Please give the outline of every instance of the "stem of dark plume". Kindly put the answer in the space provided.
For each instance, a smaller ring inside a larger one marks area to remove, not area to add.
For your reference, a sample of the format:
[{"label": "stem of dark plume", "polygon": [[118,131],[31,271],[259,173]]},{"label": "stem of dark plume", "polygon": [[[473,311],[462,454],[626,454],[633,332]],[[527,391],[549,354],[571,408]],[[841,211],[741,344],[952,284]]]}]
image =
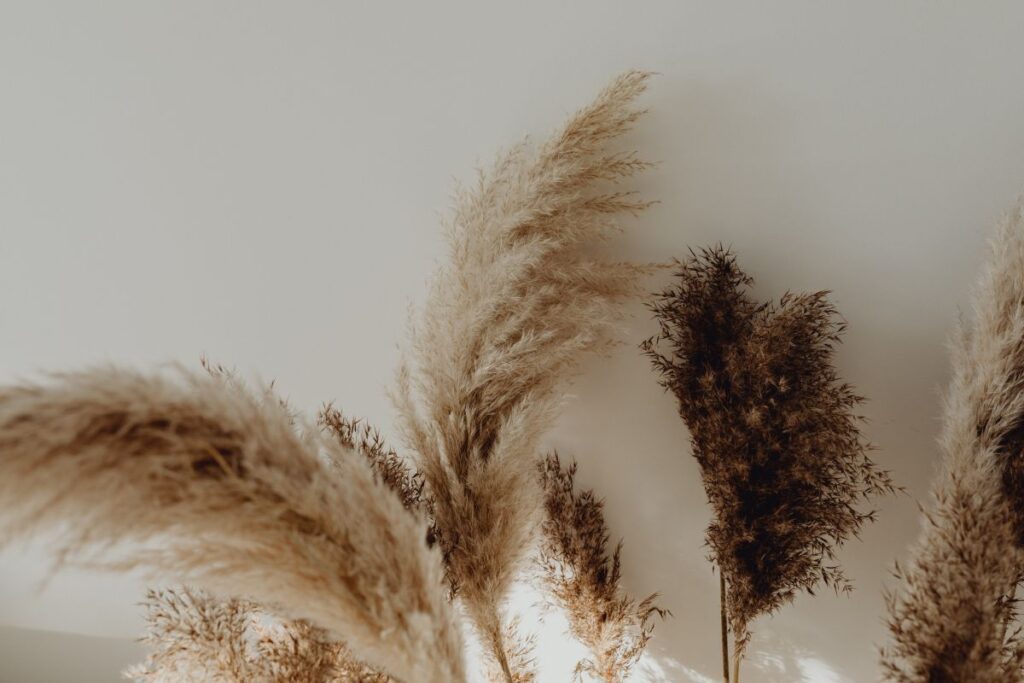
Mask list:
[{"label": "stem of dark plume", "polygon": [[730,666],[728,634],[728,627],[726,603],[726,584],[724,574],[719,567],[720,583],[721,626],[723,666],[723,673],[724,683],[730,683],[730,675],[729,670]]}]

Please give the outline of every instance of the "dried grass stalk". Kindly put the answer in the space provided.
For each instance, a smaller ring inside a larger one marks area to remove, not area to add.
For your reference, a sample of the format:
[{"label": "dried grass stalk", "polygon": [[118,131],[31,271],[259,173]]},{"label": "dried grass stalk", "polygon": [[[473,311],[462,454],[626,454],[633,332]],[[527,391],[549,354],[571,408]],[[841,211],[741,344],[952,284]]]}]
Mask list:
[{"label": "dried grass stalk", "polygon": [[1020,205],[1000,226],[993,240],[990,259],[974,292],[974,320],[969,329],[961,329],[952,351],[953,377],[946,396],[943,431],[939,442],[945,461],[935,484],[931,509],[924,514],[922,534],[906,567],[897,571],[900,582],[897,592],[888,595],[891,644],[881,653],[887,679],[904,683],[948,682],[1009,683],[1023,681],[1024,647],[1016,626],[1014,594],[1024,568],[1021,531],[1024,526],[1024,369],[1024,216]]},{"label": "dried grass stalk", "polygon": [[812,592],[820,583],[844,591],[850,587],[835,559],[836,549],[874,517],[872,511],[860,511],[858,504],[893,489],[889,476],[870,460],[855,409],[862,399],[838,377],[833,364],[833,351],[845,327],[825,292],[784,296],[777,304],[753,302],[747,291],[751,281],[729,252],[719,247],[694,254],[677,268],[678,281],[651,303],[662,332],[644,345],[666,388],[678,398],[680,414],[690,429],[693,450],[714,515],[706,536],[713,558],[728,580],[728,612],[739,658],[749,638],[748,624],[757,616],[775,611],[801,590]]},{"label": "dried grass stalk", "polygon": [[[97,561],[116,570],[142,566],[222,594],[245,595],[263,604],[276,605],[286,617],[306,619],[345,640],[354,653],[372,665],[406,681],[463,681],[461,639],[442,589],[441,560],[425,544],[425,525],[405,510],[400,500],[374,476],[364,459],[312,430],[300,437],[293,419],[270,395],[257,399],[229,380],[181,372],[181,378],[144,375],[116,368],[62,375],[49,384],[0,388],[0,505],[10,513],[2,528],[7,538],[47,528],[60,529],[59,557]],[[104,545],[140,540],[147,545],[120,547],[124,560],[108,561]]]},{"label": "dried grass stalk", "polygon": [[152,650],[145,663],[129,670],[125,676],[138,681],[161,683],[182,680],[205,680],[214,683],[236,683],[240,681],[255,680],[257,667],[251,656],[246,638],[251,619],[247,603],[240,600],[216,600],[202,593],[187,588],[176,591],[149,591],[145,602],[149,630],[142,639]]},{"label": "dried grass stalk", "polygon": [[177,590],[150,591],[146,600],[148,631],[143,641],[153,648],[145,663],[127,672],[127,676],[141,683],[169,683],[185,680],[201,680],[216,683],[390,683],[391,679],[374,671],[354,658],[344,645],[330,639],[326,632],[303,621],[280,620],[262,612],[252,603],[236,599],[218,599],[204,592],[185,588]]},{"label": "dried grass stalk", "polygon": [[513,679],[504,642],[503,609],[509,587],[523,565],[539,517],[540,499],[535,471],[537,442],[559,411],[562,385],[573,373],[583,352],[601,348],[625,298],[638,294],[638,277],[649,269],[631,264],[611,263],[586,251],[615,232],[614,214],[639,211],[647,205],[628,192],[604,190],[605,183],[624,179],[647,166],[630,155],[607,151],[608,143],[625,133],[641,113],[630,106],[645,88],[648,74],[631,71],[614,80],[591,105],[575,115],[560,133],[533,152],[521,144],[502,156],[472,189],[457,193],[455,212],[448,229],[451,262],[435,278],[419,324],[411,332],[411,360],[400,369],[395,397],[405,435],[430,490],[451,582],[508,681]]},{"label": "dried grass stalk", "polygon": [[563,608],[568,618],[571,634],[587,647],[592,656],[576,665],[577,678],[587,674],[607,683],[623,683],[646,646],[653,632],[652,616],[665,616],[669,613],[655,605],[656,593],[638,602],[621,591],[621,541],[609,556],[608,550],[609,534],[603,515],[603,503],[596,498],[592,490],[576,491],[574,485],[576,463],[563,468],[556,453],[550,454],[540,465],[545,501],[541,558],[542,575],[557,604]]}]

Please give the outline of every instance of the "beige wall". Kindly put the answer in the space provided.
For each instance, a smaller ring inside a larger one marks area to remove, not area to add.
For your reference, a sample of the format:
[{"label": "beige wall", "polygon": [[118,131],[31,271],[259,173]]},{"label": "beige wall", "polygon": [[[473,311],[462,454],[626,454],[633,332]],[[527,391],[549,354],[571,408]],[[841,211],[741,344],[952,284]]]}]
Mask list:
[{"label": "beige wall", "polygon": [[145,651],[142,645],[131,640],[31,630],[0,626],[0,681],[8,683],[108,683],[119,680],[121,671],[144,658]]},{"label": "beige wall", "polygon": [[[869,437],[909,495],[884,502],[879,521],[841,555],[858,589],[851,600],[823,593],[758,623],[745,682],[876,680],[875,645],[883,641],[881,590],[892,562],[917,532],[916,506],[934,469],[939,389],[947,374],[944,341],[962,307],[989,227],[1024,185],[1023,6],[1015,3],[891,2],[674,2],[361,3],[127,2],[0,3],[0,382],[95,362],[118,361],[149,367],[172,360],[194,365],[201,353],[276,382],[297,406],[310,411],[327,398],[391,431],[392,413],[386,395],[409,300],[416,300],[443,249],[436,223],[455,176],[466,178],[500,146],[551,129],[617,71],[633,66],[660,72],[646,101],[652,112],[631,140],[645,156],[662,162],[639,183],[644,195],[662,200],[616,246],[623,257],[660,260],[718,240],[733,246],[766,298],[790,290],[830,288],[851,326],[839,358],[843,373],[868,397]],[[646,312],[637,305],[625,345],[608,361],[590,363],[550,444],[579,459],[581,480],[604,494],[613,534],[625,537],[625,584],[639,596],[658,590],[675,618],[659,626],[649,665],[670,681],[704,681],[718,672],[717,588],[701,545],[707,510],[684,430],[634,345],[654,330]],[[57,576],[41,594],[34,590],[46,567],[38,546],[0,554],[0,624],[125,638],[137,634],[141,581],[74,573]],[[565,680],[574,652],[560,645],[558,620],[550,621],[540,648],[547,681]],[[9,646],[0,660],[0,681],[16,680],[44,651]]]}]

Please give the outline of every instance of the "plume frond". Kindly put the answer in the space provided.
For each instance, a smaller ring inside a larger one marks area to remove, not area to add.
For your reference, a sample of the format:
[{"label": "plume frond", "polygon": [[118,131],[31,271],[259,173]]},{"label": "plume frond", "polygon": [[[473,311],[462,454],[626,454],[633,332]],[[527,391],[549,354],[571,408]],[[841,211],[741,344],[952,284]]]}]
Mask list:
[{"label": "plume frond", "polygon": [[430,500],[425,496],[423,477],[410,464],[388,445],[379,430],[360,419],[347,417],[330,403],[323,407],[318,415],[318,424],[331,435],[347,450],[354,450],[365,458],[381,482],[393,491],[409,511],[423,512],[430,508]]},{"label": "plume frond", "polygon": [[213,683],[236,683],[240,681],[255,680],[257,668],[253,661],[246,635],[251,620],[248,604],[240,599],[216,600],[199,591],[184,588],[179,590],[149,591],[145,602],[148,631],[141,640],[152,649],[146,662],[129,670],[125,676],[141,682],[166,683],[178,680],[207,680]]},{"label": "plume frond", "polygon": [[238,599],[220,599],[204,592],[189,588],[149,591],[146,600],[148,631],[142,641],[150,646],[151,652],[145,663],[130,670],[126,675],[141,683],[175,683],[182,680],[201,680],[216,683],[391,683],[392,679],[371,669],[354,658],[344,645],[330,639],[325,631],[302,621],[282,620],[265,613],[252,603]]},{"label": "plume frond", "polygon": [[655,605],[656,593],[638,602],[621,591],[621,543],[609,554],[609,534],[603,513],[603,504],[591,490],[575,491],[576,463],[563,467],[557,454],[552,453],[539,465],[546,502],[540,563],[544,580],[556,603],[565,611],[572,635],[589,649],[590,657],[576,665],[577,676],[586,674],[606,683],[623,683],[642,654],[653,632],[653,616],[666,617],[669,613]]},{"label": "plume frond", "polygon": [[1020,205],[1003,222],[992,241],[991,256],[974,292],[974,321],[955,338],[952,354],[953,376],[946,395],[943,429],[939,444],[945,460],[933,487],[933,501],[923,517],[923,530],[908,565],[897,569],[898,588],[888,594],[890,643],[881,656],[888,680],[909,683],[940,681],[986,683],[1024,681],[1024,645],[1017,627],[1015,594],[1024,566],[1021,531],[1024,526],[1024,289],[1024,219]]}]

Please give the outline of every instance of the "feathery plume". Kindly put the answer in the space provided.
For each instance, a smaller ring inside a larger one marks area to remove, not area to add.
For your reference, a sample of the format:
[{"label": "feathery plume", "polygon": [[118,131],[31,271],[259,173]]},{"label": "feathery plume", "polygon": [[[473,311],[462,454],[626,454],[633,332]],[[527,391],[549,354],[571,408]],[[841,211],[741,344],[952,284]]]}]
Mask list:
[{"label": "feathery plume", "polygon": [[412,331],[411,360],[400,368],[395,398],[405,436],[430,491],[450,581],[508,682],[513,680],[505,644],[504,605],[510,585],[523,565],[539,517],[540,497],[535,471],[538,440],[557,415],[562,396],[559,390],[573,373],[582,353],[601,348],[625,298],[639,294],[638,279],[649,268],[599,259],[586,249],[616,233],[615,213],[640,211],[648,205],[627,192],[605,190],[605,184],[627,178],[647,166],[632,155],[606,151],[607,144],[627,131],[641,113],[630,106],[644,89],[649,75],[631,71],[614,80],[591,105],[576,114],[559,134],[532,152],[523,144],[504,154],[472,190],[459,192],[448,232],[451,263],[437,274],[418,325]]},{"label": "feathery plume", "polygon": [[6,539],[45,528],[60,529],[59,558],[88,559],[92,548],[140,540],[144,545],[120,547],[122,561],[99,561],[100,550],[91,556],[97,564],[118,570],[138,566],[188,581],[216,593],[243,595],[276,608],[287,618],[305,619],[344,640],[359,658],[403,681],[464,681],[460,636],[444,594],[440,558],[425,545],[425,524],[408,513],[391,490],[376,480],[365,459],[311,430],[299,436],[295,421],[269,393],[260,400],[224,378],[182,372],[180,380],[110,368],[58,376],[50,384],[0,387],[0,506],[10,513],[0,528]]},{"label": "feathery plume", "polygon": [[1015,592],[1024,570],[1024,491],[1021,474],[1024,469],[1024,219],[1020,205],[1002,222],[992,242],[990,259],[974,292],[974,320],[969,329],[960,329],[952,350],[953,377],[945,399],[944,423],[939,443],[945,463],[933,487],[932,507],[924,513],[922,533],[907,567],[897,569],[899,590],[888,594],[890,644],[881,654],[887,679],[904,683],[936,682],[1009,683],[1024,681],[1024,646],[1017,626]]},{"label": "feathery plume", "polygon": [[871,461],[854,410],[861,400],[838,376],[832,363],[834,349],[845,327],[825,292],[801,295],[787,294],[776,304],[756,304],[747,294],[751,281],[729,252],[720,247],[699,252],[678,267],[678,282],[657,296],[651,305],[661,332],[642,346],[660,375],[660,382],[677,397],[681,416],[689,428],[694,452],[714,515],[706,534],[712,557],[727,581],[727,612],[736,643],[736,665],[749,639],[748,625],[757,616],[775,611],[802,590],[812,593],[819,583],[844,591],[851,589],[835,559],[836,549],[874,516],[858,509],[858,503],[894,489],[889,476]]},{"label": "feathery plume", "polygon": [[264,679],[269,683],[392,683],[394,679],[377,671],[355,658],[345,645],[329,638],[329,634],[305,621],[289,620],[275,620],[257,613],[252,622],[256,640],[256,656]]},{"label": "feathery plume", "polygon": [[391,679],[374,671],[354,658],[341,643],[330,640],[326,632],[303,621],[281,620],[261,612],[252,602],[236,599],[219,599],[209,594],[189,588],[175,590],[149,591],[146,602],[148,631],[143,641],[153,648],[145,663],[128,670],[126,676],[142,683],[170,683],[183,680],[203,680],[215,683],[390,683]]},{"label": "feathery plume", "polygon": [[653,632],[652,616],[665,617],[669,612],[654,605],[656,593],[639,602],[621,592],[621,541],[609,556],[608,550],[609,534],[603,515],[603,504],[591,490],[575,491],[574,483],[576,463],[563,467],[556,453],[552,453],[540,463],[541,479],[545,497],[545,513],[540,563],[546,586],[567,615],[571,634],[587,647],[592,656],[576,665],[577,677],[586,673],[606,683],[623,683],[646,646]]},{"label": "feathery plume", "polygon": [[347,450],[353,450],[363,455],[381,482],[393,491],[399,498],[407,510],[417,512],[426,511],[430,506],[430,500],[425,496],[423,477],[410,464],[388,445],[379,430],[360,419],[345,417],[342,412],[329,403],[323,407],[318,415],[318,424],[331,435]]},{"label": "feathery plume", "polygon": [[152,647],[145,663],[129,670],[125,676],[141,682],[166,683],[177,680],[207,680],[213,683],[235,683],[239,681],[255,680],[255,667],[245,637],[251,618],[247,604],[240,600],[216,600],[203,593],[186,588],[180,590],[148,591],[145,604],[148,631],[141,641]]},{"label": "feathery plume", "polygon": [[[438,545],[441,531],[433,519],[433,501],[424,490],[425,482],[422,474],[387,444],[379,430],[362,420],[346,417],[330,403],[323,407],[318,416],[318,424],[341,443],[344,448],[354,450],[366,458],[378,479],[398,495],[406,509],[428,520],[427,543],[432,547]],[[444,556],[444,566],[448,565],[448,557]],[[445,544],[441,543],[441,549],[446,548]]]}]

